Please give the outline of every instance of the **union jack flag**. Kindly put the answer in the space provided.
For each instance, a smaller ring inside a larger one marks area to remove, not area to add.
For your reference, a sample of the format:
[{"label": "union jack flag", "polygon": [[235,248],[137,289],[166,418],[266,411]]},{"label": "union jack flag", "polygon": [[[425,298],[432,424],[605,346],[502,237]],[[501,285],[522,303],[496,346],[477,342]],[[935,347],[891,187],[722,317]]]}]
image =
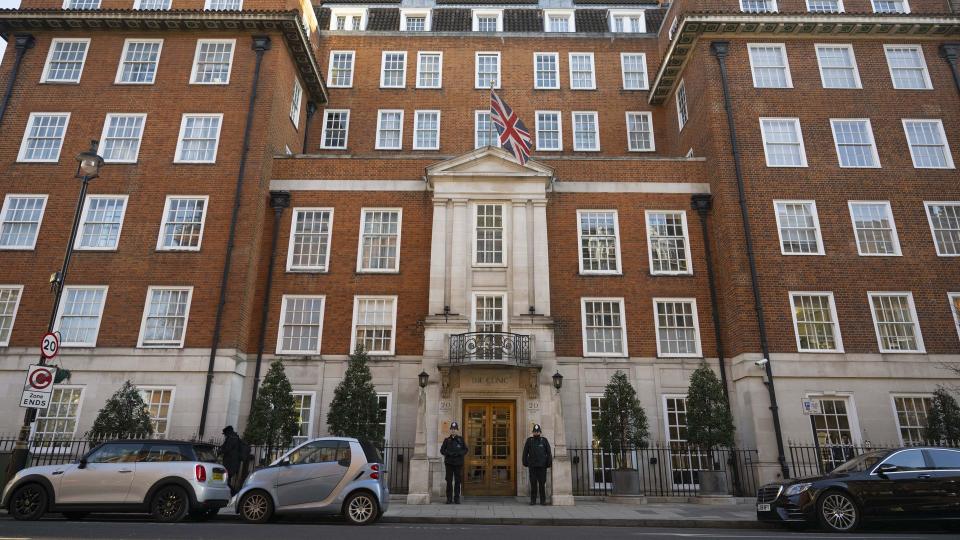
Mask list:
[{"label": "union jack flag", "polygon": [[512,153],[521,165],[525,164],[531,152],[532,139],[529,132],[524,124],[513,110],[491,89],[491,120],[499,135],[499,140],[502,148]]}]

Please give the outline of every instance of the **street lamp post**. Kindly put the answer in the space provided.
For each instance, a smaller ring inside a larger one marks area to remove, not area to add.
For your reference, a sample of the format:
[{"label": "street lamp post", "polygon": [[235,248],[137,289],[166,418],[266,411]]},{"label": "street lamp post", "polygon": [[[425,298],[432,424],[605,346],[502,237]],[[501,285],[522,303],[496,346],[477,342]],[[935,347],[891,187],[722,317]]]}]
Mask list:
[{"label": "street lamp post", "polygon": [[[54,301],[48,325],[47,332],[52,332],[55,324],[70,261],[72,256],[89,182],[97,177],[104,160],[97,153],[98,141],[92,139],[90,149],[77,155],[78,166],[75,177],[82,180],[80,193],[76,208],[70,236],[66,249],[62,266],[60,270],[51,276],[51,284],[54,294]],[[25,467],[28,456],[28,443],[30,428],[36,417],[36,409],[28,408],[25,412],[23,422],[11,458],[7,473],[8,479]],[[45,357],[41,355],[39,361],[40,366],[45,364]]]}]

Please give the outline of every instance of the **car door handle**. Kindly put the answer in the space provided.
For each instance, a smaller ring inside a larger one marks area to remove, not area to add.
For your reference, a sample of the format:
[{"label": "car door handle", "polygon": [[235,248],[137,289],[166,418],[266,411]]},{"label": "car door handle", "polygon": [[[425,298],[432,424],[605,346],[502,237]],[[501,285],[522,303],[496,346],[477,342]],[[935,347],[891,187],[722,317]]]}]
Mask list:
[{"label": "car door handle", "polygon": [[117,472],[122,473],[129,473],[133,472],[133,470],[125,469],[124,470],[120,470]]},{"label": "car door handle", "polygon": [[928,474],[920,474],[922,475],[918,475],[918,479],[928,479],[932,478],[932,475]]}]

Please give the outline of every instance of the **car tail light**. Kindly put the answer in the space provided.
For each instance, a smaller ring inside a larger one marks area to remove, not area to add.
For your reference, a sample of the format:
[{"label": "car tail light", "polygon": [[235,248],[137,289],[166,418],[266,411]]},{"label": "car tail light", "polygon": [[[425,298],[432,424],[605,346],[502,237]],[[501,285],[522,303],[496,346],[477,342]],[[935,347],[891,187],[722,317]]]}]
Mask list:
[{"label": "car tail light", "polygon": [[370,478],[375,480],[379,478],[379,473],[377,472],[371,472],[370,474]]},{"label": "car tail light", "polygon": [[379,471],[379,464],[371,464],[370,466],[372,471]]},{"label": "car tail light", "polygon": [[195,472],[196,480],[200,482],[205,482],[207,477],[206,470],[203,465],[198,464],[195,468]]}]

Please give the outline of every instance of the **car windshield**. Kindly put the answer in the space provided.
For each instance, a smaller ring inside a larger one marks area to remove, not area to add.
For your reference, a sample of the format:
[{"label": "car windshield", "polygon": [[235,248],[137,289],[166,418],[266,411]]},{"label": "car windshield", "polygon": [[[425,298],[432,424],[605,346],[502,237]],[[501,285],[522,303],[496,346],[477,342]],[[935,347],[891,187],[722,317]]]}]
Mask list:
[{"label": "car windshield", "polygon": [[215,447],[208,445],[194,445],[194,450],[197,460],[203,462],[218,463],[219,461]]},{"label": "car windshield", "polygon": [[860,472],[864,472],[870,469],[877,464],[888,451],[886,450],[874,450],[860,455],[842,464],[834,469],[831,474],[849,473]]}]

